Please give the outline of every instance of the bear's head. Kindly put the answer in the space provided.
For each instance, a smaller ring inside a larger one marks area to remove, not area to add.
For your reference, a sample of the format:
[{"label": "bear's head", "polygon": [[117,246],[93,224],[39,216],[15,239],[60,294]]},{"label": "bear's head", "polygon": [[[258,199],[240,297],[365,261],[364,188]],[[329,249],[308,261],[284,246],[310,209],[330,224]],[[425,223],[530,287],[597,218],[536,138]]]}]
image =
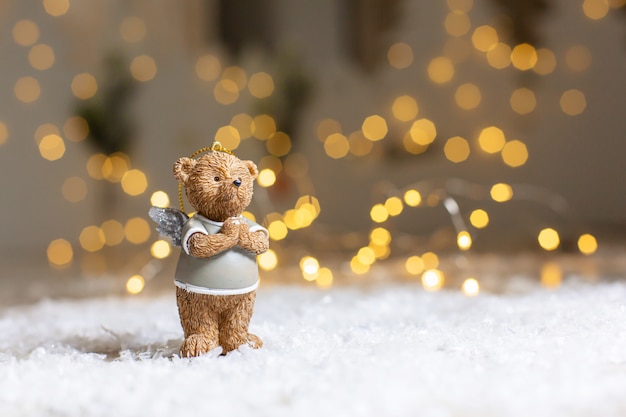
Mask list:
[{"label": "bear's head", "polygon": [[220,151],[211,151],[197,159],[183,157],[178,159],[174,166],[174,175],[178,182],[184,186],[188,201],[200,215],[214,221],[222,222],[231,217],[239,216],[251,202],[253,191],[253,183],[258,173],[256,165],[251,161],[244,161],[231,154]]}]

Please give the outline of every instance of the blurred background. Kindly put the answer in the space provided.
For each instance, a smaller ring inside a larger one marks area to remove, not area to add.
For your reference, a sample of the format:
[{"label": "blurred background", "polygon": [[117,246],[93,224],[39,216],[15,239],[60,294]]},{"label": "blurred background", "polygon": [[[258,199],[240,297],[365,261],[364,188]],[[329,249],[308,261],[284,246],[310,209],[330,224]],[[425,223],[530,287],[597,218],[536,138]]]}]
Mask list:
[{"label": "blurred background", "polygon": [[171,173],[174,161],[218,141],[244,159],[255,160],[260,170],[254,200],[247,213],[271,231],[271,250],[259,258],[264,283],[297,283],[325,288],[344,283],[413,282],[429,290],[452,287],[469,295],[511,287],[521,275],[549,287],[556,287],[569,275],[591,280],[616,278],[626,267],[623,252],[626,200],[623,156],[626,152],[626,0],[360,0],[188,0],[172,2],[136,0],[0,0],[0,190],[0,302],[12,304],[46,297],[149,293],[170,289],[178,250],[157,235],[147,213],[150,205],[178,207],[177,185]]}]

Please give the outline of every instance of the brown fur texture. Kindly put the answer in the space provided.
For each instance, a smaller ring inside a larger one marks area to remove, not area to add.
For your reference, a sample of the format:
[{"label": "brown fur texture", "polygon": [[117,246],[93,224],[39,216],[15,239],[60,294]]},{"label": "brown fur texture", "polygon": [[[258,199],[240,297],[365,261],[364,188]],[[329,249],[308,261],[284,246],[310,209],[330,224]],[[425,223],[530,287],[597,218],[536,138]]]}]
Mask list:
[{"label": "brown fur texture", "polygon": [[[269,246],[269,239],[263,231],[250,232],[247,224],[236,220],[251,202],[253,191],[253,183],[258,173],[256,165],[250,161],[243,161],[232,155],[218,151],[208,153],[197,159],[181,157],[174,165],[174,176],[185,188],[188,200],[200,215],[214,221],[224,222],[219,233],[210,235],[195,233],[188,239],[189,253],[195,257],[208,258],[237,246],[257,254],[265,252]],[[221,345],[223,355],[246,343],[255,349],[263,346],[260,338],[247,332],[252,314],[256,292],[238,295],[212,295],[198,294],[177,288],[177,302],[185,339],[180,352],[182,356],[199,356]]]}]

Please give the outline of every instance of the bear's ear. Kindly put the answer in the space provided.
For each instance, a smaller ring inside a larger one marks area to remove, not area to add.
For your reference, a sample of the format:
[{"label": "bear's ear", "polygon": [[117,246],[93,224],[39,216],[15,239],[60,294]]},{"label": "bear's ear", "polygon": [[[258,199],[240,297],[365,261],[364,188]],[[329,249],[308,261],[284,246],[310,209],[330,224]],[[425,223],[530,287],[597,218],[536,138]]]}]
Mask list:
[{"label": "bear's ear", "polygon": [[252,177],[252,179],[256,179],[258,174],[258,170],[256,165],[254,162],[247,160],[248,161],[243,161],[244,164],[248,169]]},{"label": "bear's ear", "polygon": [[187,181],[191,172],[195,166],[197,161],[194,159],[185,157],[181,157],[175,162],[173,169],[174,178],[175,177],[179,183],[185,184]]}]

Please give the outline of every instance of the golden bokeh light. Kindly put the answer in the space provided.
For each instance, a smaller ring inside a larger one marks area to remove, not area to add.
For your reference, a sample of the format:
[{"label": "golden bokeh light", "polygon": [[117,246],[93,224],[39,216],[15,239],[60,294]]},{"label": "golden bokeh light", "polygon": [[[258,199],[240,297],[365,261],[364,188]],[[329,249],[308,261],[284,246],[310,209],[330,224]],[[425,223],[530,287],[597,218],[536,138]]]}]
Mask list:
[{"label": "golden bokeh light", "polygon": [[89,252],[95,252],[99,250],[104,246],[105,242],[105,237],[104,233],[100,227],[94,226],[86,226],[81,232],[79,236],[79,240],[81,247],[85,250]]},{"label": "golden bokeh light", "polygon": [[40,97],[41,91],[40,85],[37,79],[29,76],[21,77],[16,81],[14,87],[14,91],[16,98],[20,101],[24,103],[31,103],[35,101]]},{"label": "golden bokeh light", "polygon": [[66,149],[63,139],[59,136],[55,134],[50,134],[43,137],[38,147],[40,153],[43,158],[50,161],[54,161],[62,158],[65,153]]},{"label": "golden bokeh light", "polygon": [[515,90],[512,94],[509,101],[512,109],[517,113],[521,115],[530,113],[535,110],[536,104],[536,100],[535,93],[531,90],[527,88],[523,87]]},{"label": "golden bokeh light", "polygon": [[414,58],[413,51],[410,45],[403,42],[399,42],[394,44],[389,48],[387,56],[389,64],[393,67],[397,69],[403,69],[409,67],[412,63]]},{"label": "golden bokeh light", "polygon": [[87,161],[86,166],[87,171],[89,176],[94,179],[99,180],[104,179],[103,172],[102,168],[107,159],[105,155],[101,153],[91,155]]},{"label": "golden bokeh light", "polygon": [[422,118],[424,119],[419,119],[413,123],[410,129],[410,136],[413,142],[419,145],[428,145],[432,143],[435,139],[437,135],[437,131],[434,123],[428,119]]},{"label": "golden bokeh light", "polygon": [[221,80],[230,80],[234,82],[236,86],[239,91],[243,90],[246,86],[248,79],[247,75],[244,69],[238,66],[229,66],[224,69],[222,73]]},{"label": "golden bokeh light", "polygon": [[403,136],[402,143],[404,148],[407,152],[411,154],[416,155],[423,153],[428,149],[429,145],[422,145],[415,142],[412,137],[410,131],[407,131]]},{"label": "golden bokeh light", "polygon": [[338,133],[334,133],[327,137],[324,143],[324,150],[328,156],[334,159],[339,159],[344,157],[349,153],[350,147],[348,140],[343,134]]},{"label": "golden bokeh light", "polygon": [[128,220],[124,227],[124,235],[127,241],[134,244],[140,244],[145,242],[149,239],[151,232],[151,227],[144,218],[139,217],[135,217]]},{"label": "golden bokeh light", "polygon": [[439,265],[439,258],[435,253],[431,252],[427,252],[423,254],[422,254],[421,258],[425,269],[434,269],[438,267]]},{"label": "golden bokeh light", "polygon": [[444,153],[447,159],[452,162],[457,163],[467,160],[470,154],[470,148],[469,144],[467,140],[459,136],[455,136],[447,140],[444,146]]},{"label": "golden bokeh light", "polygon": [[267,155],[260,159],[257,165],[259,170],[268,169],[272,170],[277,174],[283,170],[283,166],[281,160],[281,159],[271,155]]},{"label": "golden bokeh light", "polygon": [[266,142],[266,148],[268,152],[272,155],[277,157],[281,157],[286,155],[290,152],[291,148],[291,141],[289,137],[286,133],[278,131],[269,137],[269,138]]},{"label": "golden bokeh light", "polygon": [[438,84],[443,84],[449,82],[454,76],[455,71],[454,66],[452,62],[448,57],[441,56],[433,59],[429,62],[427,71],[429,76],[430,80]]},{"label": "golden bokeh light", "polygon": [[55,55],[53,49],[49,46],[45,44],[37,44],[31,48],[29,52],[28,57],[29,62],[32,67],[38,70],[45,70],[50,68],[54,64],[55,60]]},{"label": "golden bokeh light", "polygon": [[319,270],[320,268],[319,261],[315,258],[311,256],[306,256],[300,259],[299,265],[302,272],[303,278],[308,281],[314,281],[318,276]]},{"label": "golden bokeh light", "polygon": [[605,17],[609,10],[609,4],[607,0],[584,0],[582,5],[582,9],[585,16],[592,20],[599,20]]},{"label": "golden bokeh light", "polygon": [[71,263],[73,259],[73,251],[72,246],[67,240],[63,239],[58,239],[51,241],[47,248],[47,255],[48,261],[51,266],[58,268],[63,268],[68,267]]},{"label": "golden bokeh light", "polygon": [[563,272],[561,266],[555,262],[548,262],[542,265],[540,273],[540,277],[541,283],[544,287],[553,289],[558,287],[562,284]]},{"label": "golden bokeh light", "polygon": [[230,125],[237,129],[239,133],[240,139],[246,139],[252,137],[252,130],[253,118],[249,115],[245,113],[239,113],[231,118]]},{"label": "golden bokeh light", "polygon": [[318,288],[323,289],[327,289],[331,287],[333,283],[334,279],[332,271],[329,268],[323,267],[319,270],[316,282]]},{"label": "golden bokeh light", "polygon": [[470,249],[472,245],[472,239],[470,234],[466,231],[462,231],[457,234],[457,245],[461,250],[465,251]]},{"label": "golden bokeh light", "polygon": [[27,19],[16,22],[13,28],[12,33],[13,38],[16,43],[21,46],[30,46],[36,43],[39,38],[40,34],[38,25],[34,22]]},{"label": "golden bokeh light", "polygon": [[506,143],[503,148],[501,155],[503,160],[505,164],[511,167],[518,167],[524,165],[528,159],[528,151],[526,145],[522,142],[518,140],[513,140]]},{"label": "golden bokeh light", "polygon": [[350,264],[350,268],[352,272],[358,275],[362,275],[366,274],[369,270],[370,269],[370,265],[366,265],[360,262],[360,261],[357,256],[355,256],[351,259]]},{"label": "golden bokeh light", "polygon": [[265,140],[271,137],[276,131],[276,123],[273,117],[266,114],[262,114],[254,117],[251,125],[251,129],[252,135],[258,139]]},{"label": "golden bokeh light", "polygon": [[447,0],[446,2],[448,7],[450,11],[460,13],[468,13],[472,10],[473,4],[473,0]]},{"label": "golden bokeh light", "polygon": [[470,83],[466,83],[461,85],[456,89],[455,96],[455,101],[458,107],[465,110],[471,110],[476,108],[480,103],[482,99],[481,92],[479,88],[474,84]]},{"label": "golden bokeh light", "polygon": [[374,146],[373,142],[365,138],[361,130],[353,132],[349,135],[348,140],[350,151],[353,155],[361,157],[370,154]]},{"label": "golden bokeh light", "polygon": [[169,256],[171,252],[171,247],[169,243],[165,240],[157,240],[151,245],[150,252],[153,257],[157,259],[163,259]]},{"label": "golden bokeh light", "polygon": [[142,292],[145,286],[145,282],[144,278],[140,275],[134,275],[127,280],[126,285],[126,289],[128,293],[134,295],[138,294]]},{"label": "golden bokeh light", "polygon": [[123,19],[120,25],[119,30],[120,35],[122,39],[126,42],[131,43],[135,43],[140,42],[144,40],[147,34],[147,30],[146,25],[143,19],[139,17],[135,16],[128,16]]},{"label": "golden bokeh light", "polygon": [[586,99],[584,93],[577,89],[570,89],[563,93],[560,99],[560,107],[564,113],[570,116],[575,116],[583,113],[586,108]]},{"label": "golden bokeh light", "polygon": [[269,233],[269,237],[273,240],[280,240],[285,239],[288,233],[288,229],[285,223],[281,220],[274,220],[269,224],[267,228]]},{"label": "golden bokeh light", "polygon": [[402,213],[403,209],[403,205],[402,201],[399,197],[393,196],[394,197],[390,197],[384,202],[384,207],[389,215],[390,216],[397,216]]},{"label": "golden bokeh light", "polygon": [[435,269],[428,269],[423,273],[421,278],[423,287],[426,290],[431,292],[440,290],[444,284],[444,277],[443,273],[439,270]]},{"label": "golden bokeh light", "polygon": [[104,241],[105,245],[110,246],[115,246],[120,244],[123,240],[125,235],[124,226],[117,220],[112,219],[103,222],[100,227],[104,234]]},{"label": "golden bokeh light", "polygon": [[197,74],[198,78],[204,81],[212,81],[218,78],[221,72],[221,64],[218,58],[210,54],[200,56],[196,61],[195,68],[196,76]]},{"label": "golden bokeh light", "polygon": [[414,275],[418,275],[424,272],[424,263],[421,257],[417,256],[410,256],[405,262],[405,268],[409,274]]},{"label": "golden bokeh light", "polygon": [[411,207],[415,207],[419,206],[422,200],[421,194],[416,190],[412,189],[408,189],[404,194],[403,199],[407,206]]},{"label": "golden bokeh light", "polygon": [[539,48],[537,51],[537,64],[533,67],[533,71],[541,75],[547,75],[553,72],[557,65],[556,55],[550,50],[546,48]]},{"label": "golden bokeh light", "polygon": [[159,191],[154,192],[151,196],[150,201],[152,206],[164,208],[168,207],[170,203],[170,201],[169,197],[167,193],[159,190]]},{"label": "golden bokeh light", "polygon": [[505,144],[506,140],[504,134],[502,130],[494,126],[489,127],[485,128],[480,132],[478,140],[480,148],[484,151],[491,154],[501,151]]},{"label": "golden bokeh light", "polygon": [[387,210],[383,204],[376,204],[371,208],[370,212],[370,216],[373,221],[377,223],[382,223],[386,221],[389,217],[389,214]]},{"label": "golden bokeh light", "polygon": [[418,105],[416,101],[413,97],[407,95],[403,95],[396,98],[393,103],[392,108],[392,112],[395,118],[401,121],[409,121],[413,119],[417,116],[419,110]]},{"label": "golden bokeh light", "polygon": [[471,25],[470,20],[467,14],[462,12],[452,11],[446,17],[444,21],[444,26],[447,33],[452,36],[460,37],[468,33],[470,29]]},{"label": "golden bokeh light", "polygon": [[522,43],[514,47],[511,53],[511,62],[515,68],[525,71],[533,68],[538,61],[536,49],[531,45],[527,43]]},{"label": "golden bokeh light", "polygon": [[35,142],[39,145],[44,137],[48,135],[60,135],[59,128],[55,125],[51,123],[45,123],[39,126],[38,126],[34,134]]},{"label": "golden bokeh light", "polygon": [[275,184],[277,178],[275,172],[272,170],[268,168],[264,169],[262,169],[259,173],[257,177],[257,181],[260,186],[263,187],[270,187]]},{"label": "golden bokeh light", "polygon": [[589,255],[593,254],[597,251],[598,245],[596,238],[590,234],[582,234],[577,241],[577,245],[580,252],[585,255]]},{"label": "golden bokeh light", "polygon": [[236,150],[239,146],[241,141],[239,131],[234,127],[230,125],[219,127],[215,134],[214,140],[219,142],[226,148],[230,150]]},{"label": "golden bokeh light", "polygon": [[70,3],[69,0],[43,0],[43,5],[46,12],[50,15],[56,17],[66,14],[70,7]]},{"label": "golden bokeh light", "polygon": [[591,52],[587,46],[581,45],[574,45],[567,49],[566,54],[566,63],[569,68],[574,71],[581,72],[587,70],[590,66],[592,62],[592,57]]},{"label": "golden bokeh light", "polygon": [[6,143],[8,139],[9,135],[9,132],[7,127],[5,123],[1,121],[0,122],[0,146]]},{"label": "golden bokeh light", "polygon": [[373,244],[381,246],[389,245],[391,241],[392,237],[390,232],[386,229],[382,227],[377,227],[370,232],[370,240]]},{"label": "golden bokeh light", "polygon": [[265,98],[271,96],[274,90],[274,83],[272,77],[267,73],[263,72],[259,72],[250,76],[248,83],[248,90],[252,96],[260,99]]},{"label": "golden bokeh light", "polygon": [[487,25],[483,25],[476,28],[472,35],[472,43],[476,49],[482,52],[487,52],[493,50],[499,42],[499,38],[496,30],[491,26]]},{"label": "golden bokeh light", "polygon": [[342,129],[340,123],[334,119],[326,118],[319,121],[316,127],[316,132],[318,139],[323,143],[329,135],[336,133],[342,133]]},{"label": "golden bokeh light", "polygon": [[87,185],[84,179],[76,176],[73,176],[68,178],[63,182],[62,187],[62,194],[65,200],[69,202],[76,203],[84,200],[87,194]]},{"label": "golden bokeh light", "polygon": [[512,51],[509,45],[500,42],[495,45],[495,47],[489,50],[486,55],[487,60],[490,66],[496,69],[505,69],[511,65],[511,55]]},{"label": "golden bokeh light", "polygon": [[387,123],[385,119],[378,115],[371,115],[366,118],[363,122],[361,128],[364,136],[368,139],[373,141],[377,141],[383,139],[387,135],[388,131]]},{"label": "golden bokeh light", "polygon": [[98,85],[96,79],[92,74],[88,73],[81,73],[74,76],[71,85],[71,89],[74,96],[79,99],[86,100],[92,98],[96,93],[98,89]]},{"label": "golden bokeh light", "polygon": [[152,80],[156,76],[157,72],[157,67],[156,63],[154,59],[148,55],[144,54],[136,57],[132,60],[130,66],[130,70],[132,77],[141,82],[146,82]]},{"label": "golden bokeh light", "polygon": [[356,256],[361,264],[366,265],[371,265],[376,261],[376,257],[375,253],[373,249],[369,247],[363,247],[361,248],[360,248]]},{"label": "golden bokeh light", "polygon": [[472,297],[472,296],[476,296],[479,294],[480,290],[480,286],[478,282],[475,278],[468,278],[463,282],[462,287],[462,291],[464,295]]},{"label": "golden bokeh light", "polygon": [[121,179],[121,185],[124,192],[132,196],[136,196],[142,194],[146,189],[148,185],[146,176],[143,172],[137,169],[132,169],[125,172]]},{"label": "golden bokeh light", "polygon": [[86,120],[79,116],[71,116],[67,118],[63,126],[63,132],[66,138],[71,141],[76,142],[80,142],[86,139],[89,134],[89,127]]},{"label": "golden bokeh light", "polygon": [[120,152],[116,152],[110,156],[105,159],[102,165],[102,177],[110,182],[117,183],[121,181],[124,175],[129,169],[129,160],[128,156]]},{"label": "golden bokeh light", "polygon": [[268,249],[266,252],[257,256],[257,260],[260,268],[265,271],[270,271],[276,268],[278,264],[278,258],[276,254],[272,249]]},{"label": "golden bokeh light", "polygon": [[560,244],[560,238],[558,233],[555,229],[551,228],[545,228],[540,231],[537,239],[538,239],[539,244],[544,250],[548,251],[552,251],[558,248]]},{"label": "golden bokeh light", "polygon": [[493,200],[497,202],[505,202],[511,200],[513,196],[513,191],[512,187],[508,184],[504,183],[497,183],[492,186],[490,190],[490,195]]},{"label": "golden bokeh light", "polygon": [[238,100],[239,96],[239,89],[237,85],[233,80],[227,79],[222,79],[216,83],[213,92],[214,97],[219,104],[225,105],[229,105],[234,103]]},{"label": "golden bokeh light", "polygon": [[476,228],[481,229],[486,227],[489,223],[489,218],[488,214],[485,210],[481,209],[474,209],[470,215],[470,223]]}]

